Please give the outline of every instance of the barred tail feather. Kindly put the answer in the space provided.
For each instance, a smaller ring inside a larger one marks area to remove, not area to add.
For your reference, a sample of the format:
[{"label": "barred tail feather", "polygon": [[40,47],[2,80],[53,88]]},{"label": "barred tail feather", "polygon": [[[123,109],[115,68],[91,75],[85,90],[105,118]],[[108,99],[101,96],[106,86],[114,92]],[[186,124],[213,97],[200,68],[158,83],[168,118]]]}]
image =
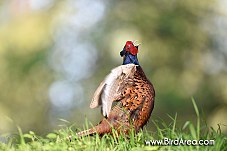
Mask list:
[{"label": "barred tail feather", "polygon": [[104,118],[101,122],[99,122],[101,123],[96,126],[87,130],[85,130],[77,133],[75,134],[79,137],[90,135],[97,133],[100,135],[111,132],[111,126],[108,121]]},{"label": "barred tail feather", "polygon": [[96,133],[96,130],[93,128],[86,130],[76,133],[77,136],[80,137],[86,136]]}]

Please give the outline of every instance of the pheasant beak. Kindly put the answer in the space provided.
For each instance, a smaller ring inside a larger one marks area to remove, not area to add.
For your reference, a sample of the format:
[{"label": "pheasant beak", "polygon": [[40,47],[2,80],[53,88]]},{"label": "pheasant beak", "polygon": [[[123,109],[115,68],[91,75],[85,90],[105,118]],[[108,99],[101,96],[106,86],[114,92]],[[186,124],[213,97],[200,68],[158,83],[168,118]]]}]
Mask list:
[{"label": "pheasant beak", "polygon": [[134,40],[133,43],[134,46],[138,48],[141,44],[138,40]]}]

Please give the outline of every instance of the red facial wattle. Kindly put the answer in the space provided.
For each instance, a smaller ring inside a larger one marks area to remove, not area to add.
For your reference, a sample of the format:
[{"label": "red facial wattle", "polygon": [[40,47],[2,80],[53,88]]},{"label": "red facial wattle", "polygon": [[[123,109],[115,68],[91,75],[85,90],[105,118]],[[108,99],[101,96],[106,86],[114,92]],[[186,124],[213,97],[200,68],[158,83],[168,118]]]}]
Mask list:
[{"label": "red facial wattle", "polygon": [[132,55],[136,55],[138,52],[138,50],[134,45],[132,41],[127,41],[125,45],[125,47],[126,51],[131,53]]}]

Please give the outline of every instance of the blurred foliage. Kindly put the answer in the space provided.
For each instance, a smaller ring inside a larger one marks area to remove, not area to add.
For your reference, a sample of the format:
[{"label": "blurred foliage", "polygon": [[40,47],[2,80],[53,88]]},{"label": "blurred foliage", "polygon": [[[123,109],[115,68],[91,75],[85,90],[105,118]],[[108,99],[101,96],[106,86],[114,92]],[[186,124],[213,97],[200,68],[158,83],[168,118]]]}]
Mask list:
[{"label": "blurred foliage", "polygon": [[[172,115],[178,112],[179,119],[188,118],[194,119],[193,108],[190,103],[192,95],[198,102],[198,106],[204,113],[205,118],[212,124],[216,125],[221,122],[225,123],[226,121],[222,115],[226,115],[227,93],[227,85],[226,70],[221,70],[213,73],[211,67],[206,63],[207,57],[219,52],[218,50],[219,46],[215,42],[215,37],[209,30],[213,28],[213,20],[217,14],[216,7],[218,0],[197,1],[193,0],[176,1],[160,0],[146,1],[148,0],[134,1],[124,1],[117,0],[109,2],[105,2],[107,7],[104,18],[92,30],[89,37],[81,37],[92,42],[97,46],[99,60],[97,63],[97,71],[89,78],[82,81],[85,89],[85,98],[86,102],[79,107],[75,108],[67,120],[75,121],[80,126],[85,115],[95,123],[99,121],[100,112],[97,110],[92,110],[88,109],[88,105],[94,91],[100,82],[111,69],[121,63],[119,52],[122,48],[126,40],[131,40],[138,39],[142,44],[140,48],[139,59],[142,66],[145,72],[154,85],[157,97],[154,111],[152,118],[160,117],[165,118],[167,113]],[[16,129],[15,125],[19,125],[25,130],[31,130],[43,133],[51,128],[51,119],[50,110],[51,106],[48,95],[49,86],[56,76],[48,64],[49,55],[53,46],[54,31],[59,24],[63,24],[60,19],[56,21],[56,17],[71,11],[63,2],[54,1],[50,8],[37,11],[32,11],[28,7],[19,10],[15,4],[16,0],[11,2],[0,2],[0,9],[1,13],[0,18],[0,100],[0,133],[11,132]],[[80,69],[75,67],[75,71]]]},{"label": "blurred foliage", "polygon": [[[43,129],[39,131],[47,130],[49,126],[43,127],[43,123],[48,126],[48,110],[49,106],[48,93],[48,88],[51,81],[51,72],[47,64],[47,57],[48,49],[51,45],[50,29],[50,23],[48,14],[42,13],[35,14],[22,12],[14,10],[15,12],[11,11],[7,12],[10,14],[7,19],[2,17],[2,22],[0,25],[0,77],[1,75],[0,84],[1,89],[0,94],[1,103],[0,101],[0,122],[5,124],[0,129],[0,133],[12,131],[18,125],[22,126],[25,129]],[[9,3],[9,7],[13,7],[14,3]]]}]

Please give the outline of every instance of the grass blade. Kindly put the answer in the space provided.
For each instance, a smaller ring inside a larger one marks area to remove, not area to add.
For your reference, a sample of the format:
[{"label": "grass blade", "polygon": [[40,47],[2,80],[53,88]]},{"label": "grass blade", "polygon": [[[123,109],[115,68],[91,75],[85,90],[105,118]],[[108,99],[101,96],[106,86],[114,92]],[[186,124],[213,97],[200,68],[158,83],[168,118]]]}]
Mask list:
[{"label": "grass blade", "polygon": [[197,140],[201,139],[200,138],[200,116],[198,108],[194,99],[195,98],[192,98],[192,102],[197,116],[197,124],[196,128],[197,134]]}]

